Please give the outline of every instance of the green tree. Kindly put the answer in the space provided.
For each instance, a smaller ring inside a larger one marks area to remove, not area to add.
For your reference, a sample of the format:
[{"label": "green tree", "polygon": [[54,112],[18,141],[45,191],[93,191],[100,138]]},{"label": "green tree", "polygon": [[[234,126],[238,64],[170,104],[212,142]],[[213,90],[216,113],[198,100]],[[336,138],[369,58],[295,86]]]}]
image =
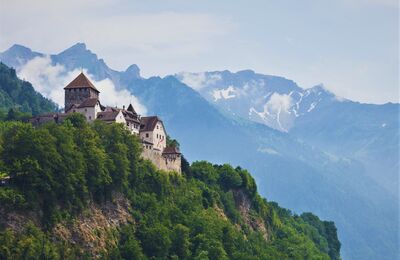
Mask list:
[{"label": "green tree", "polygon": [[144,230],[140,230],[140,236],[144,252],[148,255],[146,256],[163,258],[167,256],[171,245],[171,241],[169,232],[168,228],[159,223],[158,223],[153,226],[144,228]]},{"label": "green tree", "polygon": [[172,241],[171,252],[175,253],[179,258],[180,259],[186,259],[191,255],[190,248],[191,244],[189,234],[190,236],[190,229],[187,227],[181,224],[177,224],[174,228],[171,235],[172,237]]},{"label": "green tree", "polygon": [[224,164],[223,166],[218,169],[219,175],[219,183],[224,187],[227,189],[234,189],[240,187],[242,184],[242,179],[240,174],[234,169],[230,165]]}]

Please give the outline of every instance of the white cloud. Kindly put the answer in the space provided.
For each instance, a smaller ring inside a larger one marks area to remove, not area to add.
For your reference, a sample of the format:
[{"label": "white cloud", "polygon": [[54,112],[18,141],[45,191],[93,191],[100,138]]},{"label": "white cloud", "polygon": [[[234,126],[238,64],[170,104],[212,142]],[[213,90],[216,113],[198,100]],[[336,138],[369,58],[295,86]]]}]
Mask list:
[{"label": "white cloud", "polygon": [[292,105],[292,99],[290,95],[284,94],[273,93],[268,101],[265,105],[264,109],[267,111],[275,113],[280,113],[281,111],[285,111],[287,112]]},{"label": "white cloud", "polygon": [[147,110],[145,106],[139,102],[139,100],[126,89],[120,90],[116,90],[115,86],[112,81],[108,78],[98,82],[94,81],[90,75],[89,76],[92,82],[101,93],[100,96],[100,100],[103,105],[116,106],[121,107],[124,105],[126,106],[131,103],[137,112],[142,115],[146,114]]},{"label": "white cloud", "polygon": [[[19,69],[18,74],[19,77],[31,82],[36,91],[38,91],[46,97],[51,99],[61,107],[64,107],[64,87],[76,77],[80,72],[79,70],[67,71],[65,67],[59,64],[53,65],[49,56],[37,57],[29,61]],[[106,79],[99,81],[95,81],[91,75],[90,76],[85,69],[84,72],[100,92],[100,100],[103,105],[116,106],[122,107],[122,105],[127,105],[131,102],[138,114],[146,114],[146,109],[139,101],[136,97],[126,90],[117,90],[111,79]]]},{"label": "white cloud", "polygon": [[[398,0],[359,0],[315,1],[305,4],[301,1],[293,1],[291,9],[280,1],[258,1],[250,6],[244,1],[229,5],[207,1],[187,1],[91,0],[80,1],[76,0],[64,1],[38,0],[34,1],[20,0],[7,1],[1,0],[0,5],[0,51],[5,50],[16,42],[43,53],[57,53],[78,42],[84,42],[114,69],[123,70],[132,63],[139,64],[143,77],[172,74],[178,71],[230,70],[253,69],[263,73],[281,75],[294,80],[304,87],[312,86],[317,82],[325,82],[330,90],[343,97],[364,102],[384,103],[389,101],[398,102],[398,9]],[[368,71],[356,71],[366,65]],[[283,23],[274,23],[279,18]]]},{"label": "white cloud", "polygon": [[207,86],[212,85],[218,82],[221,78],[222,77],[218,74],[210,74],[207,76],[205,72],[194,73],[188,72],[182,72],[178,74],[178,75],[181,81],[187,85],[195,90],[199,90]]},{"label": "white cloud", "polygon": [[362,4],[378,6],[384,6],[394,8],[392,7],[397,8],[399,7],[399,3],[398,0],[345,0],[344,3],[356,5]]},{"label": "white cloud", "polygon": [[4,8],[0,8],[0,24],[5,25],[0,27],[0,49],[5,49],[16,43],[28,46],[35,50],[46,53],[56,53],[78,42],[84,42],[94,51],[101,54],[104,59],[115,69],[122,70],[134,62],[141,64],[145,76],[172,74],[180,69],[170,69],[181,65],[180,61],[190,59],[195,60],[198,56],[206,53],[217,45],[216,40],[223,39],[232,27],[233,21],[228,17],[196,12],[182,12],[162,10],[142,12],[135,8],[136,3],[128,1],[121,1],[121,5],[116,5],[115,1],[105,0],[96,1],[92,0],[86,1],[46,1],[40,0],[31,3],[17,0],[1,4]]},{"label": "white cloud", "polygon": [[257,151],[262,153],[266,153],[272,155],[280,155],[280,153],[275,150],[276,149],[270,148],[266,147],[268,148],[258,148]]}]

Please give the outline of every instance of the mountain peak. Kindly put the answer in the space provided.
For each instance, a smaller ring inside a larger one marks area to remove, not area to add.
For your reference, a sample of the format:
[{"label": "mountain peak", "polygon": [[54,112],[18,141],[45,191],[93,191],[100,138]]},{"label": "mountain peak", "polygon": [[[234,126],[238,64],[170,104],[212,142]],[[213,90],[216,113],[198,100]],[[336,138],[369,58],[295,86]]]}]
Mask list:
[{"label": "mountain peak", "polygon": [[32,59],[38,56],[43,56],[43,54],[36,52],[33,51],[29,48],[19,44],[14,44],[8,49],[0,54],[0,60],[5,64],[10,67],[14,67],[14,68],[18,67],[23,64],[25,64],[27,61]]},{"label": "mountain peak", "polygon": [[72,46],[68,48],[57,55],[79,55],[87,53],[93,54],[92,53],[91,51],[87,49],[87,47],[85,43],[77,43]]},{"label": "mountain peak", "polygon": [[8,52],[31,52],[33,51],[29,48],[25,46],[19,44],[15,44],[13,45],[7,50],[5,51]]},{"label": "mountain peak", "polygon": [[81,43],[79,42],[77,43],[69,48],[69,49],[80,50],[87,50],[86,44],[85,43]]},{"label": "mountain peak", "polygon": [[244,70],[241,70],[236,72],[236,74],[238,74],[250,76],[254,75],[256,73],[252,70],[248,69]]},{"label": "mountain peak", "polygon": [[133,64],[129,66],[125,71],[125,73],[132,75],[133,75],[138,78],[140,77],[140,68],[135,64]]},{"label": "mountain peak", "polygon": [[329,90],[321,83],[322,84],[319,84],[313,87],[306,90],[307,91],[313,93],[318,93],[323,92],[321,93],[327,94],[331,96],[336,96]]}]

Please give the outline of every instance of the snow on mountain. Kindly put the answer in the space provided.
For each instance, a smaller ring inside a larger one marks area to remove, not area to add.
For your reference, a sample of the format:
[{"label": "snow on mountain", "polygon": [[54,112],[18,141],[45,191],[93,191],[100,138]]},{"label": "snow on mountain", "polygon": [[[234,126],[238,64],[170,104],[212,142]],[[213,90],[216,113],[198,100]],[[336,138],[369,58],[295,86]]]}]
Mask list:
[{"label": "snow on mountain", "polygon": [[233,73],[228,71],[193,73],[185,72],[177,74],[176,77],[184,83],[196,90],[206,99],[221,109],[233,113],[237,116],[253,121],[264,124],[280,131],[288,132],[293,125],[296,118],[300,117],[314,110],[322,102],[331,102],[339,99],[327,90],[322,85],[303,90],[292,81],[281,77],[258,74],[250,70],[246,70]]},{"label": "snow on mountain", "polygon": [[[0,54],[0,60],[18,71],[35,58],[48,57],[52,69],[42,72],[43,77],[66,74],[83,69],[93,76],[93,80],[111,82],[116,89],[133,93],[149,112],[161,116],[170,134],[181,142],[184,155],[191,160],[205,159],[218,163],[226,162],[248,168],[256,177],[260,192],[297,212],[314,211],[324,218],[335,220],[343,246],[343,257],[355,259],[378,259],[383,255],[394,256],[398,245],[397,230],[398,217],[396,208],[398,201],[392,190],[398,186],[398,116],[399,104],[380,105],[366,105],[339,98],[320,85],[306,90],[301,88],[294,82],[282,77],[263,75],[247,69],[234,73],[227,71],[192,73],[186,72],[164,78],[154,77],[147,79],[141,77],[139,68],[134,64],[125,71],[116,71],[111,69],[81,42],[58,54],[50,55],[40,54],[22,46],[15,46]],[[115,95],[102,91],[104,97]],[[62,66],[63,70],[54,70]]]}]

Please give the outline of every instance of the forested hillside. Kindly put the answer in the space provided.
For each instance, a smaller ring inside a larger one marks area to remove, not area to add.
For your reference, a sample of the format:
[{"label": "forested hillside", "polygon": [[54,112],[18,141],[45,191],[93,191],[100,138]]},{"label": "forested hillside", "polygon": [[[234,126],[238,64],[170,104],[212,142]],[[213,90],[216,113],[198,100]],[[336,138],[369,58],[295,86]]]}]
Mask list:
[{"label": "forested hillside", "polygon": [[32,115],[37,115],[42,113],[55,111],[57,107],[55,103],[44,97],[39,93],[35,91],[30,82],[21,80],[17,77],[16,72],[14,69],[8,67],[0,62],[0,117],[5,117],[5,115],[10,109],[17,110],[24,113],[28,113]]},{"label": "forested hillside", "polygon": [[35,128],[29,124],[18,122],[0,122],[0,178],[6,182],[0,189],[0,259],[71,259],[96,257],[110,259],[326,259],[340,259],[340,247],[334,223],[321,220],[310,212],[298,216],[260,197],[254,180],[246,170],[228,165],[216,165],[203,161],[194,162],[191,166],[183,159],[182,175],[157,170],[151,163],[140,158],[141,146],[137,138],[126,131],[122,125],[97,122],[89,125],[81,115],[73,115],[62,124],[50,124]]}]

